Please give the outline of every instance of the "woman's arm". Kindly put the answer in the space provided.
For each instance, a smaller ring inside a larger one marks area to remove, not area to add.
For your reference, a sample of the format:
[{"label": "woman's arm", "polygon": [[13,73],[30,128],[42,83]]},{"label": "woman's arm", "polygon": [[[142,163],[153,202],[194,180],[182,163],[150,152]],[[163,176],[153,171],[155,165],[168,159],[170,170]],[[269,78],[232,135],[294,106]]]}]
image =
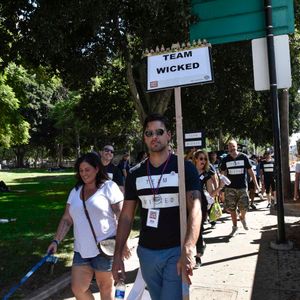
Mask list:
[{"label": "woman's arm", "polygon": [[123,205],[123,201],[121,201],[119,202],[111,205],[113,211],[117,219],[118,221],[119,219]]},{"label": "woman's arm", "polygon": [[69,208],[70,206],[71,205],[67,204],[65,210],[65,211],[60,221],[55,235],[53,240],[49,246],[47,250],[48,253],[54,253],[57,251],[58,245],[61,242],[68,232],[73,224],[73,221],[71,216],[69,212]]}]

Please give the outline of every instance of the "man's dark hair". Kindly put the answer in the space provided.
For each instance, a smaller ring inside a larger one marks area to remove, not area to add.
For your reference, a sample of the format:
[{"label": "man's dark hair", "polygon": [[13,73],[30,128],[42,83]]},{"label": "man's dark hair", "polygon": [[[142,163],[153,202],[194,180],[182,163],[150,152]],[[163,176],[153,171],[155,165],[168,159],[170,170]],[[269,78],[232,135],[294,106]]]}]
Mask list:
[{"label": "man's dark hair", "polygon": [[159,121],[163,123],[166,128],[167,132],[170,128],[170,124],[169,121],[167,117],[162,115],[158,113],[151,113],[151,114],[147,116],[144,122],[143,127],[143,131],[144,133],[146,128],[148,124],[149,123],[155,121]]}]

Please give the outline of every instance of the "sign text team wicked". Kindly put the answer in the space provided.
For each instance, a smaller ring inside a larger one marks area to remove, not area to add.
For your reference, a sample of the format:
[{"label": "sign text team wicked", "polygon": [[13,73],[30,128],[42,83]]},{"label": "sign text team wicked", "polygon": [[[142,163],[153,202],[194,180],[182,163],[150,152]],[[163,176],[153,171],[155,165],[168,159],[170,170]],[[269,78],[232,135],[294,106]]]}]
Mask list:
[{"label": "sign text team wicked", "polygon": [[[157,74],[161,74],[170,72],[183,71],[187,70],[196,69],[200,67],[200,65],[197,61],[193,63],[180,64],[176,65],[168,66],[156,68]],[[190,50],[188,51],[174,53],[162,55],[165,61],[172,60],[180,58],[192,57],[193,52]]]}]

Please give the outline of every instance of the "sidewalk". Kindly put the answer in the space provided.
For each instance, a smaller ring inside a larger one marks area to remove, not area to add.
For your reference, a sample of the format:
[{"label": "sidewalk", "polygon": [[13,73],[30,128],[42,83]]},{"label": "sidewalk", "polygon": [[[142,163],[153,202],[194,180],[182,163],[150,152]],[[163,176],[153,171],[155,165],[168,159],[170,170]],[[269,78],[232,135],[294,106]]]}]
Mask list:
[{"label": "sidewalk", "polygon": [[[231,223],[229,214],[224,214],[218,223],[215,229],[211,229],[209,225],[206,226],[204,234],[207,245],[206,251],[202,259],[203,264],[199,269],[194,271],[193,284],[190,290],[190,299],[195,300],[203,299],[208,300],[263,300],[300,300],[300,203],[285,203],[286,238],[294,242],[294,248],[290,251],[280,251],[272,250],[269,246],[271,241],[276,241],[277,231],[277,211],[266,209],[267,201],[256,201],[258,210],[248,212],[247,219],[249,230],[245,231],[239,222],[239,233],[231,239],[228,235],[231,231]],[[126,263],[127,277],[127,286],[126,293],[128,296],[138,269],[138,260],[135,253]],[[43,299],[68,300],[74,299],[69,286],[53,295]],[[96,286],[92,285],[95,299],[100,299]],[[41,299],[35,292],[36,297],[27,298],[32,300]],[[143,300],[150,299],[146,290]],[[131,243],[136,244],[137,239],[133,239]]]}]

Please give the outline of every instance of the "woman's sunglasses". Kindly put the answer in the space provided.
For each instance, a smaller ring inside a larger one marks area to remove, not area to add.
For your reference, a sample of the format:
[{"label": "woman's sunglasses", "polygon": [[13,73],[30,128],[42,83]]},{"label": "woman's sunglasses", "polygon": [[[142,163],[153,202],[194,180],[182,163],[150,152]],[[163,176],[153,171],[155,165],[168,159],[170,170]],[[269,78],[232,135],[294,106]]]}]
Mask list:
[{"label": "woman's sunglasses", "polygon": [[151,130],[146,130],[144,133],[146,137],[153,137],[154,135],[158,136],[162,136],[164,134],[165,130],[163,129],[157,129],[153,131]]},{"label": "woman's sunglasses", "polygon": [[203,157],[199,157],[198,160],[202,161],[204,161],[202,160],[207,161],[207,158]]}]

